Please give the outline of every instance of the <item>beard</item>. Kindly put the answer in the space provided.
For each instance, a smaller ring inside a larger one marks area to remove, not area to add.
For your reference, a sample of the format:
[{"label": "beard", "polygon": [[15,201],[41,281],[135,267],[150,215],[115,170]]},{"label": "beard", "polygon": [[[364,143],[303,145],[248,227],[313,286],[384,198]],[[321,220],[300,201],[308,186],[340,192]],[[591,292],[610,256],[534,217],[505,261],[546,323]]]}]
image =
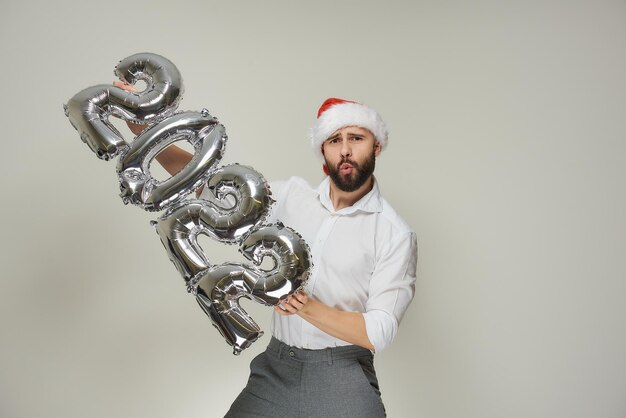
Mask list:
[{"label": "beard", "polygon": [[[347,158],[343,158],[336,166],[332,166],[325,160],[328,170],[328,174],[331,178],[334,184],[341,190],[345,192],[352,192],[358,189],[365,184],[365,183],[373,173],[375,168],[375,155],[373,151],[368,158],[361,164]],[[343,163],[348,163],[352,165],[353,169],[351,173],[345,176],[340,175],[340,168]]]}]

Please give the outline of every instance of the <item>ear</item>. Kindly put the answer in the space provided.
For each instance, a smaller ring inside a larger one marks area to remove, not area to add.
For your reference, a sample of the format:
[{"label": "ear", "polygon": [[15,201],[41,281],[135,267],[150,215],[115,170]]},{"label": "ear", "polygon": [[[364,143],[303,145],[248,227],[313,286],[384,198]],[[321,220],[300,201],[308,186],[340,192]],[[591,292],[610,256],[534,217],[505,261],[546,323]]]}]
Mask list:
[{"label": "ear", "polygon": [[382,147],[379,141],[375,141],[374,150],[374,155],[378,157],[382,150]]}]

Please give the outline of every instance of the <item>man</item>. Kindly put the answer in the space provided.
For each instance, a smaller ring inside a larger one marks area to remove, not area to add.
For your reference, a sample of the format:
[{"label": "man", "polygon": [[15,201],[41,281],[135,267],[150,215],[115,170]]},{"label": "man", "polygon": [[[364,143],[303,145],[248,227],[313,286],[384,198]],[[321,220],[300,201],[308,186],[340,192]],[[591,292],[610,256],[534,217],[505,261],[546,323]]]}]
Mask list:
[{"label": "man", "polygon": [[[373,352],[379,352],[390,344],[396,335],[399,323],[413,297],[416,271],[416,239],[414,233],[381,196],[373,173],[376,159],[388,143],[387,128],[379,113],[364,104],[332,98],[322,104],[311,132],[313,151],[323,162],[323,168],[327,176],[318,188],[313,189],[301,178],[295,177],[283,182],[272,182],[271,189],[276,202],[272,209],[272,217],[299,232],[310,246],[314,265],[304,290],[291,296],[274,310],[272,325],[272,338],[266,350],[250,362],[251,374],[246,386],[231,406],[225,417],[383,417],[385,413],[373,364]],[[172,176],[185,166],[192,155],[174,145],[155,157]],[[134,133],[138,133],[142,128],[129,124]]]},{"label": "man", "polygon": [[391,343],[396,334],[399,322],[413,297],[416,268],[416,241],[414,233],[381,196],[373,174],[376,158],[388,144],[387,127],[377,111],[362,104],[334,98],[326,100],[319,110],[317,119],[311,131],[313,150],[323,161],[324,172],[328,175],[317,189],[313,189],[302,179],[295,177],[283,182],[272,183],[271,188],[276,200],[272,217],[297,230],[311,246],[314,267],[304,291],[293,295],[275,309],[272,326],[273,336],[266,351],[253,359],[248,384],[234,402],[226,416],[233,417],[265,416],[270,417],[379,417],[385,414],[373,365],[373,352],[379,352]]}]

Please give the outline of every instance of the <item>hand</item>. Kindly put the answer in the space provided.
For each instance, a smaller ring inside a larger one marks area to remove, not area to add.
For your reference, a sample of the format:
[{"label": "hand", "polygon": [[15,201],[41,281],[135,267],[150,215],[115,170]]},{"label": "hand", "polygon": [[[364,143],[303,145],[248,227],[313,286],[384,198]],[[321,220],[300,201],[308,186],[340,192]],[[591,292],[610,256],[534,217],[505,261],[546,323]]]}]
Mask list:
[{"label": "hand", "polygon": [[282,315],[290,315],[297,314],[304,311],[303,310],[309,301],[308,295],[302,291],[299,291],[289,296],[286,300],[282,301],[279,305],[275,306],[275,311]]},{"label": "hand", "polygon": [[[134,123],[126,120],[127,125],[133,134],[137,135],[143,131],[146,125],[138,124]],[[127,91],[133,92],[137,92],[137,89],[133,85],[125,83],[118,81],[113,81],[113,85]]]}]

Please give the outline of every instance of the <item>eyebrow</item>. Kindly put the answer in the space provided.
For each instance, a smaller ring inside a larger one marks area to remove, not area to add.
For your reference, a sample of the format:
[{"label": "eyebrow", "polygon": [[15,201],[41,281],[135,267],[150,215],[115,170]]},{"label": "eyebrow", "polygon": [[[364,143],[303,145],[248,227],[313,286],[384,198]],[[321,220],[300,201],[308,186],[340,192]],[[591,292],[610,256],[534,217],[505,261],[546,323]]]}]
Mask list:
[{"label": "eyebrow", "polygon": [[[348,133],[347,136],[350,137],[355,137],[364,138],[365,136],[365,135],[354,133]],[[340,134],[338,133],[326,139],[326,141],[328,141],[336,139],[340,137]]]}]

